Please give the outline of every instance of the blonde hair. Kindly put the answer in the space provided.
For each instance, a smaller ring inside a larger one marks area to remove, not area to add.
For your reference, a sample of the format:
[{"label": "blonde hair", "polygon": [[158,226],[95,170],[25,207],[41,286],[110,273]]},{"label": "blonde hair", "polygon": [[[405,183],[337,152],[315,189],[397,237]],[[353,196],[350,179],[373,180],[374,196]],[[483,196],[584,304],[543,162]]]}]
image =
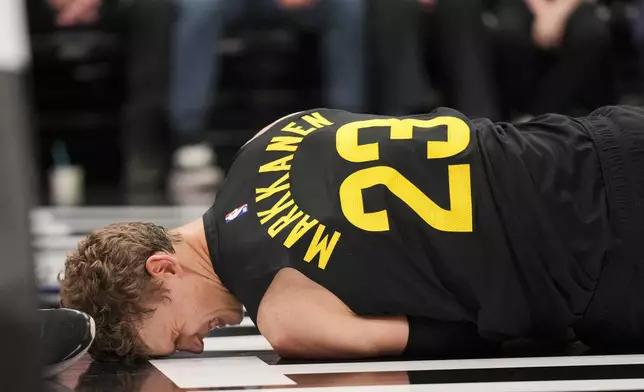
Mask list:
[{"label": "blonde hair", "polygon": [[145,347],[138,336],[138,326],[143,319],[154,312],[154,304],[168,299],[168,290],[147,272],[146,263],[148,258],[158,252],[174,253],[174,244],[180,241],[180,236],[169,233],[165,228],[150,223],[132,222],[111,225],[92,233],[78,244],[78,249],[67,257],[64,274],[61,280],[61,306],[76,309],[87,313],[95,319],[97,331],[95,340],[90,349],[91,356],[98,360],[122,360],[129,361],[147,358]]}]

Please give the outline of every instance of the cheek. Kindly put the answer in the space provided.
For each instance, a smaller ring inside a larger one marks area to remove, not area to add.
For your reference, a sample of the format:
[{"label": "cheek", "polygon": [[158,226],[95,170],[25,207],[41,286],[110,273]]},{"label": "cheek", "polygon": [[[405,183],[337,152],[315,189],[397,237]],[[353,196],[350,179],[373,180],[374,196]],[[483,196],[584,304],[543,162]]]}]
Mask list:
[{"label": "cheek", "polygon": [[194,306],[189,317],[188,322],[191,328],[191,332],[195,333],[199,332],[203,329],[203,325],[207,322],[206,319],[205,313],[199,309]]},{"label": "cheek", "polygon": [[159,324],[155,326],[159,333],[163,334],[166,338],[180,331],[181,323],[181,312],[181,302],[171,296],[169,300],[166,300],[158,304],[154,315],[155,319],[153,321]]},{"label": "cheek", "polygon": [[200,304],[208,302],[209,298],[197,289],[200,286],[189,281],[180,287],[176,287],[172,297],[172,301],[170,304],[171,311],[176,318],[177,325],[182,335],[190,336],[200,332],[204,329],[204,326],[207,322],[207,309],[203,309]]},{"label": "cheek", "polygon": [[191,291],[186,292],[186,295],[183,299],[183,310],[184,314],[188,317],[188,320],[194,321],[195,318],[203,317],[204,313],[204,308],[199,304],[208,303],[208,297],[197,291]]},{"label": "cheek", "polygon": [[196,309],[193,301],[183,300],[185,301],[174,301],[171,305],[168,313],[173,326],[175,328],[183,335],[191,335],[198,331],[198,310]]},{"label": "cheek", "polygon": [[157,308],[153,316],[146,320],[142,326],[139,333],[141,338],[148,347],[155,353],[168,352],[169,348],[168,346],[169,338],[172,334],[172,321],[168,316],[168,312],[161,308]]}]

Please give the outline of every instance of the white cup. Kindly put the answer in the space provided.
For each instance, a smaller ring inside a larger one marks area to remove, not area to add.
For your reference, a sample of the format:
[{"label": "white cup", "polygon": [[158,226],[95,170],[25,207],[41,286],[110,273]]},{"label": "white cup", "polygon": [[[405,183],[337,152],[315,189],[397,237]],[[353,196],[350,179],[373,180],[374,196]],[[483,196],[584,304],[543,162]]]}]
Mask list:
[{"label": "white cup", "polygon": [[62,206],[72,206],[81,204],[84,200],[84,169],[80,166],[67,165],[65,166],[55,166],[50,172],[49,180],[50,184],[50,196],[52,204]]}]

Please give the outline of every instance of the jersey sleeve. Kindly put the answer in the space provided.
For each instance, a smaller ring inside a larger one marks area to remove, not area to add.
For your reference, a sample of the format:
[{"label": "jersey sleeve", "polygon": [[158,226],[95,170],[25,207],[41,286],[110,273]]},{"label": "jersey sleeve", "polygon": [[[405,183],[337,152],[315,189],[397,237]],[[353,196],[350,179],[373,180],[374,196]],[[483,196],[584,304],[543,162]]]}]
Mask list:
[{"label": "jersey sleeve", "polygon": [[471,356],[472,355],[482,355],[490,352],[497,347],[497,343],[483,339],[479,335],[476,324],[465,322],[451,322],[439,321],[421,317],[408,317],[409,327],[409,336],[407,346],[402,356],[409,357],[442,357],[440,358]]}]

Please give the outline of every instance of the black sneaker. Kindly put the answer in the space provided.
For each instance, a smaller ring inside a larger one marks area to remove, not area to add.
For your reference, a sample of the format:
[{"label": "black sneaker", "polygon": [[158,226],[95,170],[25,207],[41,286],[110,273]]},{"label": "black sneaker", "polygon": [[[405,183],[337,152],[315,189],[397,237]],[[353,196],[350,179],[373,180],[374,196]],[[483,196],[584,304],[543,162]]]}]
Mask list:
[{"label": "black sneaker", "polygon": [[39,310],[40,323],[41,327],[39,339],[42,349],[44,372],[44,377],[50,377],[62,372],[82,357],[89,349],[94,339],[96,331],[94,321],[92,317],[80,311],[69,309],[53,309],[49,310]]}]

